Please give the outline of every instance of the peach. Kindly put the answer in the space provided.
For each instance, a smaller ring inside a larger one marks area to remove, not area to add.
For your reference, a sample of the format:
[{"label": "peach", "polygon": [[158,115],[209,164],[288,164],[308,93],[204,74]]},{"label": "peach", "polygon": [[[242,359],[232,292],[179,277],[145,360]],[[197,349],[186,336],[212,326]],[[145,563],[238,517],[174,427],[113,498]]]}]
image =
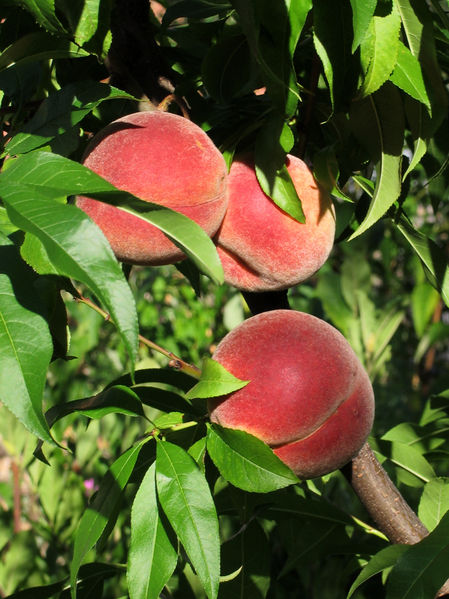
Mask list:
[{"label": "peach", "polygon": [[229,202],[226,214],[215,240],[224,270],[226,282],[240,290],[256,292],[286,289],[303,281],[315,273],[326,260],[332,248],[335,231],[335,216],[331,199],[327,193],[319,187],[311,172],[304,162],[295,156],[287,155],[286,166],[302,204],[306,222],[299,223],[274,204],[263,191],[258,182],[252,159],[246,156],[235,160],[232,164],[229,175]]},{"label": "peach", "polygon": [[[83,160],[84,165],[97,173],[120,189],[127,191],[144,200],[168,207],[183,214],[198,223],[212,237],[221,224],[227,205],[227,168],[222,155],[204,131],[191,121],[175,114],[155,110],[130,114],[111,123],[95,136],[86,150]],[[90,198],[77,197],[77,205],[91,217],[103,231],[118,259],[132,264],[153,265],[169,264],[184,259],[184,254],[156,227],[118,208]]]},{"label": "peach", "polygon": [[336,329],[322,320],[308,314],[291,310],[272,310],[250,318],[227,334],[217,347],[212,357],[238,378],[250,381],[245,387],[229,395],[207,400],[211,421],[228,428],[243,430],[261,439],[271,447],[276,455],[302,479],[318,477],[341,467],[355,456],[364,443],[371,429],[374,415],[374,395],[368,375],[347,341]]}]

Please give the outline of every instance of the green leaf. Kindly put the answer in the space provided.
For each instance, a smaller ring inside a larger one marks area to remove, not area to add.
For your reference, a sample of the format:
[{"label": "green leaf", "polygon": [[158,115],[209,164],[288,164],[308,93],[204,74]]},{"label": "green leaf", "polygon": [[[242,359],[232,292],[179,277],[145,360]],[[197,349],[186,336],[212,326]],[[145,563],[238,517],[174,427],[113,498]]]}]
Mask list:
[{"label": "green leaf", "polygon": [[30,233],[25,233],[25,238],[20,250],[21,255],[24,261],[35,270],[36,273],[44,275],[45,274],[49,274],[58,275],[58,270],[53,265],[49,258],[44,246],[38,237]]},{"label": "green leaf", "polygon": [[394,566],[400,557],[407,551],[408,547],[407,545],[392,545],[380,551],[370,559],[370,560],[362,570],[350,588],[346,599],[349,599],[360,586],[366,581],[376,575],[389,569]]},{"label": "green leaf", "polygon": [[181,542],[204,588],[209,599],[217,598],[220,572],[220,545],[217,516],[212,496],[205,477],[192,457],[180,447],[164,441],[159,441],[157,445],[156,472],[156,478],[158,498],[166,516]]},{"label": "green leaf", "polygon": [[130,477],[141,449],[146,440],[125,452],[113,463],[101,482],[100,487],[94,499],[82,516],[76,533],[74,545],[74,553],[70,569],[71,597],[76,599],[76,582],[79,569],[84,558],[98,540],[111,519],[115,517],[122,498],[124,489]]},{"label": "green leaf", "polygon": [[412,97],[426,106],[430,111],[431,107],[424,80],[421,65],[418,60],[405,45],[400,42],[398,52],[397,62],[393,72],[389,78],[396,86],[400,88]]},{"label": "green leaf", "polygon": [[235,377],[220,364],[211,358],[204,358],[200,381],[186,394],[186,399],[203,398],[210,398],[228,394],[242,388],[247,385],[249,381],[243,381]]},{"label": "green leaf", "polygon": [[323,65],[324,73],[328,86],[333,111],[340,106],[347,94],[347,76],[350,72],[353,59],[351,50],[352,32],[352,13],[349,2],[328,2],[328,0],[313,0],[313,40],[316,51]]},{"label": "green leaf", "polygon": [[85,195],[106,202],[147,221],[156,226],[161,230],[192,259],[199,269],[217,283],[223,283],[223,270],[214,244],[202,228],[189,218],[168,208],[140,200],[127,192],[121,191],[92,171],[80,164],[58,155],[41,151],[36,151],[19,157],[13,161],[8,168],[0,177],[3,184],[2,190],[6,190],[6,182],[13,188],[16,181],[32,188],[33,192],[42,192],[53,197],[68,195]]},{"label": "green leaf", "polygon": [[233,485],[247,491],[257,493],[267,493],[295,483],[299,481],[295,474],[281,461],[265,443],[244,431],[225,428],[212,423],[208,427],[207,442],[207,450],[222,476]]},{"label": "green leaf", "polygon": [[315,153],[313,159],[313,173],[315,178],[322,187],[330,194],[344,201],[352,201],[349,197],[342,192],[338,185],[339,167],[333,146],[327,146]]},{"label": "green leaf", "polygon": [[[377,178],[374,192],[366,216],[356,231],[351,235],[350,240],[359,236],[367,230],[381,218],[399,197],[401,189],[401,161],[404,136],[404,126],[402,102],[398,90],[387,81],[380,90],[365,100],[354,104],[351,119],[355,118],[353,126],[361,125],[357,136],[363,138],[362,143],[368,146],[372,159],[376,162]],[[367,134],[375,134],[371,139],[365,139]],[[368,119],[364,127],[360,119]]]},{"label": "green leaf", "polygon": [[353,17],[353,31],[354,31],[352,47],[352,52],[354,53],[360,44],[365,38],[377,4],[377,0],[350,0],[351,2]]},{"label": "green leaf", "polygon": [[420,361],[431,347],[440,342],[446,341],[449,337],[449,324],[440,321],[440,322],[432,322],[428,328],[420,339],[413,358],[416,364]]},{"label": "green leaf", "polygon": [[305,219],[300,199],[286,167],[286,154],[291,148],[294,142],[291,130],[280,114],[274,114],[264,124],[257,137],[254,158],[257,178],[262,189],[283,211],[299,222],[304,223]]},{"label": "green leaf", "polygon": [[135,371],[133,379],[130,374],[126,374],[116,379],[107,386],[116,385],[123,385],[130,386],[134,384],[138,385],[142,385],[155,382],[169,385],[185,392],[189,390],[196,382],[197,380],[181,371],[177,371],[171,368],[148,368]]},{"label": "green leaf", "polygon": [[373,367],[376,367],[381,359],[384,352],[403,320],[405,315],[405,311],[399,310],[394,305],[391,309],[385,312],[380,320],[378,320],[377,329],[374,342],[375,348],[373,352],[372,359]]},{"label": "green leaf", "polygon": [[39,25],[48,31],[54,33],[65,33],[65,29],[55,14],[55,4],[54,0],[20,0],[20,4],[26,8],[32,15]]},{"label": "green leaf", "polygon": [[80,46],[97,55],[100,59],[104,59],[109,49],[112,40],[109,28],[110,24],[110,16],[113,4],[110,0],[86,0],[79,6],[69,0],[62,0],[62,4],[64,8],[64,13],[70,25],[75,42]]},{"label": "green leaf", "polygon": [[449,550],[449,513],[446,513],[434,531],[417,544],[409,547],[407,551],[403,553],[391,572],[388,580],[387,587],[386,599],[418,599],[433,598],[444,583],[448,576]]},{"label": "green leaf", "polygon": [[418,515],[420,519],[430,532],[437,526],[441,519],[449,510],[449,478],[445,477],[441,477],[430,480],[425,486],[420,501],[418,511]]},{"label": "green leaf", "polygon": [[406,35],[408,46],[411,52],[420,63],[426,85],[427,93],[429,97],[432,110],[432,117],[430,129],[433,133],[447,115],[447,108],[448,100],[447,93],[442,80],[442,72],[438,63],[434,35],[434,25],[432,19],[432,14],[424,4],[410,0],[395,0],[401,17],[402,25]]},{"label": "green leaf", "polygon": [[118,413],[130,416],[136,416],[145,417],[141,402],[137,394],[130,388],[123,386],[112,386],[94,396],[56,405],[49,409],[46,414],[47,421],[51,427],[60,419],[72,413],[77,412],[91,419],[99,419],[111,413]]},{"label": "green leaf", "polygon": [[158,599],[163,588],[171,576],[177,563],[177,551],[173,546],[164,527],[159,511],[156,490],[156,466],[154,462],[145,475],[136,494],[131,511],[131,537],[129,551],[127,576],[130,599]]},{"label": "green leaf", "polygon": [[393,1],[391,13],[384,16],[374,16],[371,21],[367,34],[361,45],[361,61],[365,76],[359,94],[361,98],[368,96],[376,91],[387,81],[394,69],[397,61],[399,44],[399,36],[401,23],[400,16],[395,3]]},{"label": "green leaf", "polygon": [[62,135],[77,124],[105,100],[118,99],[136,100],[134,97],[121,90],[105,84],[91,81],[80,81],[68,85],[47,97],[40,105],[37,111],[20,132],[10,139],[7,147],[9,155],[26,153],[46,144],[58,136]]},{"label": "green leaf", "polygon": [[192,404],[180,395],[174,392],[152,386],[136,386],[132,389],[137,395],[142,403],[148,406],[164,412],[181,412],[189,414],[194,414],[198,411]]},{"label": "green leaf", "polygon": [[15,42],[0,54],[0,71],[12,65],[24,64],[41,60],[45,60],[59,58],[80,58],[89,56],[89,54],[70,41],[55,37],[43,32],[37,32],[26,35]]},{"label": "green leaf", "polygon": [[411,445],[398,442],[394,442],[380,441],[379,447],[384,455],[388,455],[389,459],[395,464],[421,480],[427,483],[436,476],[432,467],[420,452],[420,451]]},{"label": "green leaf", "polygon": [[22,229],[35,235],[43,244],[50,260],[59,273],[84,283],[99,299],[114,321],[121,335],[133,364],[137,353],[137,315],[133,296],[120,267],[106,239],[101,231],[81,210],[74,206],[61,204],[46,198],[42,192],[25,185],[4,184],[0,192],[12,222]]},{"label": "green leaf", "polygon": [[411,307],[413,323],[415,332],[418,338],[422,337],[431,320],[440,299],[439,294],[428,282],[424,282],[415,286],[411,294]]},{"label": "green leaf", "polygon": [[270,544],[266,534],[257,520],[252,522],[246,522],[239,533],[230,539],[225,541],[222,546],[222,562],[224,571],[234,573],[233,578],[228,582],[222,582],[220,586],[220,599],[263,599],[267,594],[270,584]]},{"label": "green leaf", "polygon": [[0,237],[0,400],[22,423],[30,431],[41,439],[54,444],[42,410],[42,401],[47,369],[52,356],[53,346],[48,324],[44,316],[44,310],[34,286],[36,276],[21,259],[18,249],[5,236]]},{"label": "green leaf", "polygon": [[416,230],[408,220],[403,215],[397,223],[395,220],[395,225],[411,246],[422,262],[428,275],[429,282],[440,292],[443,300],[448,307],[449,305],[449,269],[445,252],[432,240],[420,231]]}]

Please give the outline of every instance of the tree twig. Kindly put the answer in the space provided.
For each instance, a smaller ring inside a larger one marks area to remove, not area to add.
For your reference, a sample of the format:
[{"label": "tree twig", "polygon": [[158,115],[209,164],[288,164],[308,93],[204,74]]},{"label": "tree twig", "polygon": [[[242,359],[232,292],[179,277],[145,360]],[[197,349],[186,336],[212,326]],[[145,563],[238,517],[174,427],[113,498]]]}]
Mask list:
[{"label": "tree twig", "polygon": [[[202,371],[196,366],[186,362],[171,352],[158,345],[140,334],[138,336],[139,341],[144,345],[157,352],[163,355],[169,359],[169,367],[183,372],[195,378],[199,379]],[[80,293],[75,299],[75,300],[88,306],[102,316],[105,321],[113,322],[109,314],[91,300],[85,297]]]}]

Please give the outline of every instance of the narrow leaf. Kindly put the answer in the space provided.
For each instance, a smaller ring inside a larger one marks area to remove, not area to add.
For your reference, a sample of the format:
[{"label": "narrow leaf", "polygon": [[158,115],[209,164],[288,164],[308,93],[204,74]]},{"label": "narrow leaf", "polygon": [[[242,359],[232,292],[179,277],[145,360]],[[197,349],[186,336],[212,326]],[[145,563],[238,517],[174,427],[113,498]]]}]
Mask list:
[{"label": "narrow leaf", "polygon": [[116,99],[123,99],[136,100],[132,96],[123,91],[102,83],[87,81],[83,81],[70,84],[50,95],[43,101],[34,115],[26,124],[21,132],[17,133],[13,138],[8,141],[8,155],[26,153],[46,144],[56,137],[61,135],[68,131],[105,100]]},{"label": "narrow leaf", "polygon": [[406,552],[409,546],[403,545],[392,545],[383,549],[373,556],[367,564],[362,570],[350,588],[346,599],[349,599],[360,586],[366,581],[376,575],[394,566],[399,558]]},{"label": "narrow leaf", "polygon": [[445,252],[432,240],[424,234],[414,228],[405,217],[401,217],[400,221],[395,223],[398,229],[409,243],[422,262],[428,275],[429,282],[440,292],[443,300],[448,307],[449,305],[449,269]]},{"label": "narrow leaf", "polygon": [[53,351],[53,345],[48,325],[43,315],[44,310],[34,289],[35,275],[21,259],[18,249],[6,237],[0,236],[0,401],[10,409],[26,428],[41,439],[54,444],[42,410],[42,400],[47,371]]},{"label": "narrow leaf", "polygon": [[205,477],[192,457],[180,447],[161,440],[157,445],[156,472],[157,490],[158,496],[163,509],[171,525],[181,542],[204,588],[209,599],[217,598],[220,572],[220,545],[218,527],[218,520],[213,500]]},{"label": "narrow leaf", "polygon": [[353,14],[353,31],[354,31],[352,47],[353,54],[364,39],[377,5],[377,0],[350,0]]},{"label": "narrow leaf", "polygon": [[138,396],[133,390],[123,386],[111,386],[95,396],[55,405],[47,411],[46,417],[50,427],[57,421],[70,414],[77,412],[92,419],[99,419],[110,413],[118,413],[130,416],[136,416],[145,417],[141,401]]},{"label": "narrow leaf", "polygon": [[104,58],[111,44],[110,17],[113,4],[110,0],[86,0],[80,7],[69,0],[62,0],[64,8],[64,13],[70,25],[75,42],[89,51],[96,54],[100,59]]},{"label": "narrow leaf", "polygon": [[70,570],[71,595],[72,599],[76,599],[76,582],[79,569],[84,558],[98,540],[106,527],[110,519],[114,517],[123,495],[123,491],[130,477],[142,446],[147,441],[143,441],[120,456],[112,465],[101,482],[100,487],[93,501],[84,513],[81,519],[76,533],[74,545],[74,553]]},{"label": "narrow leaf", "polygon": [[60,38],[55,37],[43,32],[37,32],[26,35],[12,44],[0,54],[0,71],[12,65],[24,64],[41,60],[45,60],[59,58],[80,58],[89,56],[89,54],[70,41]]},{"label": "narrow leaf", "polygon": [[449,510],[449,478],[441,477],[430,480],[425,487],[419,503],[418,514],[424,525],[431,531],[437,526],[441,519]]},{"label": "narrow leaf", "polygon": [[64,28],[55,13],[55,4],[54,0],[21,0],[21,4],[31,13],[38,24],[48,31],[54,33],[63,33],[65,32]]},{"label": "narrow leaf", "polygon": [[418,60],[405,45],[400,42],[399,44],[397,62],[393,72],[389,78],[396,86],[400,88],[412,97],[426,106],[430,111],[431,107],[424,80],[421,66]]},{"label": "narrow leaf", "polygon": [[446,513],[434,531],[417,544],[409,547],[400,558],[390,574],[387,585],[386,599],[416,599],[433,598],[444,583],[448,577],[449,571],[448,565],[449,561],[449,513]]},{"label": "narrow leaf", "polygon": [[240,430],[234,430],[213,424],[208,426],[207,443],[207,450],[222,476],[235,486],[247,491],[257,493],[267,493],[290,485],[300,481],[295,475],[273,452],[267,445],[252,435]]},{"label": "narrow leaf", "polygon": [[394,69],[397,61],[401,20],[395,3],[393,1],[391,14],[383,16],[374,16],[371,21],[370,27],[367,35],[361,46],[361,61],[365,71],[365,75],[360,92],[360,97],[365,97],[375,92],[387,81]]},{"label": "narrow leaf", "polygon": [[156,491],[156,482],[155,478],[156,470],[154,462],[145,475],[136,494],[131,511],[131,537],[128,561],[128,586],[131,599],[158,599],[163,588],[171,576],[177,563],[177,552],[171,543],[160,516]]},{"label": "narrow leaf", "polygon": [[286,155],[294,143],[292,132],[281,114],[274,114],[264,124],[257,137],[254,158],[257,178],[262,189],[273,201],[279,207],[293,218],[299,222],[304,223],[305,219],[300,199],[287,169],[286,162]]},{"label": "narrow leaf", "polygon": [[133,364],[137,353],[137,317],[134,299],[120,267],[106,239],[101,231],[81,210],[74,206],[60,204],[46,198],[41,191],[34,190],[26,185],[5,184],[0,192],[7,208],[8,214],[12,222],[22,229],[33,234],[40,239],[53,265],[60,274],[77,280],[85,284],[100,300],[113,319],[121,335]]},{"label": "narrow leaf", "polygon": [[318,55],[323,65],[324,73],[328,85],[333,112],[341,103],[347,101],[347,84],[352,82],[347,79],[352,70],[353,56],[351,50],[351,42],[353,37],[352,26],[352,14],[350,2],[328,2],[328,0],[313,0],[313,42]]},{"label": "narrow leaf", "polygon": [[[401,189],[401,160],[404,137],[404,124],[402,103],[397,89],[390,83],[386,83],[380,90],[366,100],[370,104],[364,106],[360,103],[353,109],[356,111],[361,110],[370,121],[367,125],[374,129],[376,135],[375,139],[366,141],[369,145],[373,160],[377,161],[377,177],[375,189],[366,216],[358,228],[349,239],[353,239],[359,236],[378,221],[394,203],[398,199]],[[359,131],[362,136],[363,131]]]},{"label": "narrow leaf", "polygon": [[205,358],[203,365],[200,381],[191,389],[186,394],[187,399],[202,398],[210,398],[228,394],[242,388],[247,385],[249,381],[243,381],[237,378],[225,369],[221,364],[210,358]]}]

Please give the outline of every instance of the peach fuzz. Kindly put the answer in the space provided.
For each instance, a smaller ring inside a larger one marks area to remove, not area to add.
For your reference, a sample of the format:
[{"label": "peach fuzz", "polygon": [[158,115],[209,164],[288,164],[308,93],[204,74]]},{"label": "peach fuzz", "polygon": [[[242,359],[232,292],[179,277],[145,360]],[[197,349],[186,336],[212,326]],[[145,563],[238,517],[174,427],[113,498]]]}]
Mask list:
[{"label": "peach fuzz", "polygon": [[335,216],[331,199],[327,193],[319,187],[311,172],[304,162],[295,156],[287,155],[286,165],[302,204],[306,222],[299,223],[274,204],[263,191],[259,184],[252,159],[247,156],[237,159],[232,163],[229,175],[229,204],[224,220],[215,239],[224,270],[226,282],[240,290],[256,292],[286,289],[303,281],[315,273],[326,260],[332,248],[335,234]]},{"label": "peach fuzz", "polygon": [[[83,160],[83,164],[119,188],[129,192],[143,200],[165,206],[181,213],[195,221],[212,237],[220,226],[227,206],[227,168],[222,155],[204,131],[186,118],[170,113],[155,110],[127,115],[111,123],[95,136],[86,150]],[[118,259],[132,264],[153,265],[169,264],[184,259],[184,254],[156,227],[118,208],[90,198],[78,197],[76,204],[92,218],[103,231]]]},{"label": "peach fuzz", "polygon": [[311,315],[291,310],[274,310],[251,317],[225,336],[212,357],[238,378],[250,381],[245,387],[229,395],[208,400],[208,407],[211,421],[228,428],[243,430],[259,438],[273,448],[275,454],[302,479],[318,477],[341,467],[357,454],[370,432],[374,416],[374,395],[368,376],[348,342],[334,327]]}]

